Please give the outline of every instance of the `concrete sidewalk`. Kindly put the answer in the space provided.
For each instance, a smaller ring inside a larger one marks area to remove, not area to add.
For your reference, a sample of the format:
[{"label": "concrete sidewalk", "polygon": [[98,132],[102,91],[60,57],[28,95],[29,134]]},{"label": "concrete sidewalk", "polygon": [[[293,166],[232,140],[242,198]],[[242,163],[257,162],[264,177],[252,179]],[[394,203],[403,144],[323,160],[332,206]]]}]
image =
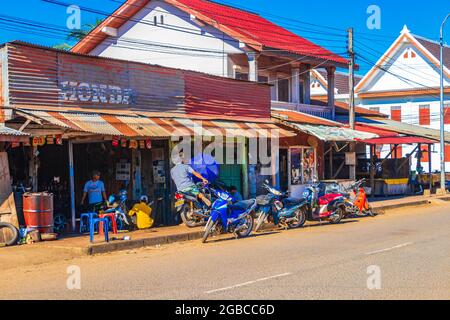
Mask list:
[{"label": "concrete sidewalk", "polygon": [[[171,243],[200,239],[203,234],[203,227],[189,228],[181,224],[180,226],[168,227],[121,233],[118,235],[109,234],[111,239],[117,238],[121,239],[125,236],[130,236],[131,240],[112,240],[108,243],[105,243],[103,237],[96,235],[94,243],[90,244],[88,235],[78,235],[70,237],[65,237],[56,241],[48,242],[42,242],[31,245],[27,245],[10,247],[0,248],[0,270],[21,266],[41,264],[50,261],[72,259],[80,256],[101,254],[125,250],[130,250],[138,248],[165,245]],[[435,202],[450,201],[450,196],[432,197],[417,196],[386,200],[377,201],[371,202],[375,212],[382,213],[402,207],[424,205],[431,205]]]}]

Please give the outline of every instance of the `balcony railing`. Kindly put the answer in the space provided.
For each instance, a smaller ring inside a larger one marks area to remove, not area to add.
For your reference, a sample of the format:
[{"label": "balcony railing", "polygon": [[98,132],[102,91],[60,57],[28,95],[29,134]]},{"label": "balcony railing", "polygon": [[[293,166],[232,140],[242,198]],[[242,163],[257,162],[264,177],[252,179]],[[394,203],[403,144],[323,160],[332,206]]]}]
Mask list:
[{"label": "balcony railing", "polygon": [[294,103],[290,102],[273,101],[271,102],[272,108],[279,108],[297,111],[311,115],[328,119],[332,119],[332,112],[331,108],[327,106],[311,105]]}]

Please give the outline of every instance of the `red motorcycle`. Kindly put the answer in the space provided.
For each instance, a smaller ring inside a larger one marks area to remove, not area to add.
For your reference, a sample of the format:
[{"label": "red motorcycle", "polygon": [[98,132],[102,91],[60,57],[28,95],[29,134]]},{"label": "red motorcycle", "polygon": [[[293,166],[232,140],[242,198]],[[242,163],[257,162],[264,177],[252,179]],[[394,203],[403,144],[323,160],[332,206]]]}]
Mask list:
[{"label": "red motorcycle", "polygon": [[304,201],[303,210],[306,210],[307,220],[310,221],[328,221],[333,224],[338,224],[346,214],[345,199],[343,195],[339,193],[330,193],[328,194],[325,192],[326,186],[323,182],[307,187],[303,195],[304,197]]}]

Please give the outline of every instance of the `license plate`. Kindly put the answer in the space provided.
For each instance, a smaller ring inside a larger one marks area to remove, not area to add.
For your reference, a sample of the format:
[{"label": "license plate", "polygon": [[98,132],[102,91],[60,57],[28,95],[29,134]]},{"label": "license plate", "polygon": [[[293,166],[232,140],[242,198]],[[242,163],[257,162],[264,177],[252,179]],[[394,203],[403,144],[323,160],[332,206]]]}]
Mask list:
[{"label": "license plate", "polygon": [[175,204],[175,207],[179,207],[183,205],[184,205],[185,202],[184,199],[180,199],[182,200],[178,200]]}]

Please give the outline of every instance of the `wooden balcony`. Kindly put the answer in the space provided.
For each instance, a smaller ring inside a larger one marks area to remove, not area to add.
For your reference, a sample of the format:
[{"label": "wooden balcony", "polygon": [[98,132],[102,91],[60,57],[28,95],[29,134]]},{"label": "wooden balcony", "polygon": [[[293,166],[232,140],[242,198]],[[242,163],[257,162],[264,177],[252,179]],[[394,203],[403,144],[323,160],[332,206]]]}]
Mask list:
[{"label": "wooden balcony", "polygon": [[328,119],[332,119],[332,110],[330,107],[326,106],[313,105],[294,103],[290,102],[272,101],[271,104],[272,108],[286,109],[291,110],[297,111],[311,115]]}]

